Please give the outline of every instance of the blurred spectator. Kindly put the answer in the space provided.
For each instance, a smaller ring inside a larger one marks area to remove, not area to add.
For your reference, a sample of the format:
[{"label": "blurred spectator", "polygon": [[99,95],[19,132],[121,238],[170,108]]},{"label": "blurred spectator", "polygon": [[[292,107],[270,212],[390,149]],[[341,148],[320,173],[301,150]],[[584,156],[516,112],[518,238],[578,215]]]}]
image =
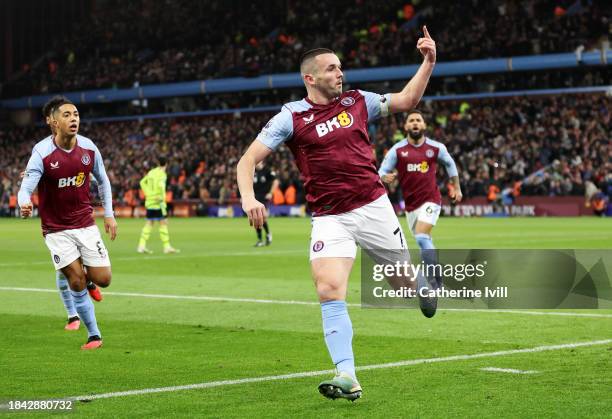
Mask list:
[{"label": "blurred spectator", "polygon": [[[488,196],[490,183],[496,184],[495,201],[499,199],[502,187],[507,200],[522,195],[584,195],[587,203],[598,190],[608,197],[612,192],[612,171],[610,137],[612,126],[608,97],[602,94],[535,97],[519,97],[470,101],[468,108],[460,102],[442,101],[425,103],[420,107],[430,124],[427,135],[444,143],[457,162],[465,196]],[[169,157],[168,190],[174,200],[195,199],[202,203],[198,211],[205,214],[209,205],[220,202],[227,203],[239,199],[235,181],[237,160],[272,115],[268,113],[212,117],[155,119],[115,123],[81,124],[81,134],[91,138],[101,150],[117,204],[137,206],[143,200],[138,191],[138,181],[161,153]],[[11,196],[15,194],[19,183],[19,173],[25,168],[34,143],[49,135],[48,128],[0,128],[0,214],[7,215],[11,210]],[[283,146],[269,157],[269,164],[276,171],[280,184],[279,201],[304,203],[304,190],[288,147]],[[369,130],[379,158],[396,142],[402,114],[381,120]],[[398,202],[400,191],[393,185],[390,190],[391,202]],[[442,189],[447,175],[441,171],[439,178]]]},{"label": "blurred spectator", "polygon": [[138,0],[108,0],[87,19],[81,22],[73,37],[59,42],[40,65],[32,67],[25,62],[23,76],[4,86],[4,95],[14,96],[95,88],[132,87],[134,83],[149,84],[237,76],[253,77],[262,74],[296,71],[298,56],[308,48],[324,46],[336,50],[347,69],[412,64],[420,57],[415,48],[421,26],[426,23],[437,44],[439,61],[446,61],[573,51],[580,47],[588,51],[606,41],[611,23],[605,1],[576,2],[565,9],[548,0],[534,0],[525,2],[476,0],[461,2],[449,0],[425,0],[412,4],[402,0],[371,2],[348,0],[319,3],[278,0],[239,3],[215,0],[201,2],[186,0],[162,1]]}]

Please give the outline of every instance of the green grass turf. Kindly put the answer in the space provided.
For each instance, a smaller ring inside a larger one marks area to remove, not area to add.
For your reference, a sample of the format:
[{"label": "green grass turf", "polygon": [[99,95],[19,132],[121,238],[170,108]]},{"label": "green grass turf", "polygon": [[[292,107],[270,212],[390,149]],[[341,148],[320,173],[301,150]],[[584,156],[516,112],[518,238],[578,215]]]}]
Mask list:
[{"label": "green grass turf", "polygon": [[[219,301],[185,300],[109,295],[95,307],[105,346],[99,351],[84,353],[78,349],[85,339],[85,331],[63,332],[65,314],[57,293],[0,290],[0,400],[43,399],[332,369],[322,337],[318,305],[288,305]],[[597,346],[364,371],[359,374],[365,396],[356,403],[326,400],[317,393],[316,386],[325,376],[245,384],[176,392],[120,397],[74,404],[78,416],[115,417],[161,416],[260,417],[609,417],[612,410],[612,344]],[[219,219],[171,219],[172,244],[183,251],[178,255],[163,255],[155,230],[149,246],[157,252],[149,257],[134,253],[142,220],[120,220],[118,241],[107,244],[113,264],[113,292],[309,301],[316,302],[308,265],[309,219],[271,219],[274,241],[270,248],[251,248],[256,238],[245,220]],[[354,347],[358,366],[406,360],[488,352],[612,338],[612,319],[471,312],[440,311],[433,319],[425,319],[416,310],[368,310],[350,307],[355,332]],[[589,218],[475,219],[441,219],[434,231],[434,242],[441,248],[612,248],[612,220]],[[0,287],[55,288],[53,269],[40,233],[39,220],[1,220],[0,225]],[[480,371],[486,366],[540,371],[529,376]],[[359,270],[353,269],[348,302],[359,303]],[[609,309],[592,313],[612,313]]]}]

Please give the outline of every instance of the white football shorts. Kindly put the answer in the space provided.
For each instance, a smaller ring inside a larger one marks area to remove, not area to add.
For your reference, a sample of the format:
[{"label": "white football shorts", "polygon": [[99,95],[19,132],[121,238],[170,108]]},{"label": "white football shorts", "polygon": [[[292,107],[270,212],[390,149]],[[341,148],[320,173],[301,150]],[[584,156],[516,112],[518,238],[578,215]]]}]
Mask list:
[{"label": "white football shorts", "polygon": [[65,267],[77,259],[82,258],[83,265],[95,267],[110,266],[110,261],[107,250],[101,237],[98,226],[94,225],[86,228],[73,229],[47,234],[45,237],[45,242],[50,251],[53,264],[56,270]]},{"label": "white football shorts", "polygon": [[401,249],[406,251],[402,252],[408,259],[407,244],[401,226],[387,195],[385,194],[373,202],[343,214],[312,217],[312,226],[310,248],[310,260],[326,257],[341,257],[356,258],[357,245],[364,249],[397,250]]},{"label": "white football shorts", "polygon": [[412,211],[406,213],[406,215],[408,226],[413,235],[417,234],[415,231],[416,227],[417,221],[419,221],[430,224],[435,226],[440,214],[441,206],[435,203],[430,202],[426,202],[418,208]]}]

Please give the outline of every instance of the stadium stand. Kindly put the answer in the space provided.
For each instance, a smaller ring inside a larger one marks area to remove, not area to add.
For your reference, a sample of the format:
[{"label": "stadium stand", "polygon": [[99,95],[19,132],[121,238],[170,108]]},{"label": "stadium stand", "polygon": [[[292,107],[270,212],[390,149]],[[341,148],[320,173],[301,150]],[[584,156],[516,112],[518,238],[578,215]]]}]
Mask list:
[{"label": "stadium stand", "polygon": [[[420,25],[426,22],[438,45],[438,59],[444,61],[501,57],[608,48],[609,17],[603,2],[537,0],[526,2],[472,0],[468,7],[452,1],[390,1],[381,3],[347,0],[330,3],[324,11],[311,12],[306,2],[266,0],[264,7],[235,0],[206,2],[137,0],[128,2],[109,0],[93,4],[71,35],[54,44],[38,63],[22,63],[22,72],[2,85],[2,97],[113,87],[124,87],[211,78],[294,72],[298,55],[312,46],[326,45],[337,51],[345,68],[368,68],[416,63],[419,57],[414,48]],[[493,184],[501,198],[522,195],[568,196],[601,194],[612,199],[609,135],[610,131],[609,96],[599,94],[547,96],[422,102],[432,137],[445,142],[458,163],[466,197],[486,196]],[[273,114],[265,112],[237,115],[137,120],[121,122],[82,124],[81,133],[95,140],[105,157],[117,204],[136,206],[140,203],[138,181],[160,152],[169,156],[169,188],[173,200],[191,199],[200,202],[203,214],[205,206],[236,201],[235,166],[241,152]],[[559,87],[604,86],[612,84],[607,66],[566,69],[432,78],[427,94],[436,95]],[[82,107],[82,117],[106,116],[274,105],[303,97],[300,89],[198,95],[177,100],[151,100],[147,109],[129,103]],[[0,214],[11,213],[20,175],[34,141],[49,135],[46,128],[18,128],[0,124]],[[271,157],[284,193],[289,188],[292,202],[304,203],[302,186],[287,148]],[[401,115],[369,126],[378,161],[400,135]],[[366,84],[358,87],[380,92],[397,90],[400,82]],[[334,31],[322,26],[324,22],[334,22]],[[446,187],[442,174],[439,185]]]},{"label": "stadium stand", "polygon": [[[431,137],[443,141],[457,160],[466,196],[484,196],[493,182],[502,191],[509,190],[517,194],[559,196],[593,194],[600,190],[609,197],[612,192],[609,134],[612,124],[609,107],[609,97],[603,94],[546,96],[525,98],[518,97],[468,101],[433,101],[425,103],[421,109],[426,113]],[[238,198],[235,182],[235,165],[243,150],[257,134],[272,113],[210,117],[163,119],[150,119],[123,122],[83,124],[80,133],[93,139],[101,150],[118,205],[139,205],[138,181],[159,154],[169,156],[169,189],[174,200],[186,199],[197,200],[203,206],[234,201]],[[34,142],[48,135],[46,128],[14,128],[0,131],[0,212],[10,214],[11,198],[18,190],[19,174],[24,167]],[[278,173],[283,193],[289,187],[296,188],[296,203],[304,203],[303,190],[288,148],[284,147],[271,156],[271,164]],[[379,161],[394,142],[401,138],[402,115],[370,125],[370,133]],[[439,182],[444,187],[445,174],[440,174]]]},{"label": "stadium stand", "polygon": [[[81,21],[71,37],[50,50],[37,64],[21,62],[22,74],[3,87],[2,97],[97,88],[117,87],[236,76],[248,76],[295,71],[296,58],[307,48],[324,45],[338,51],[346,68],[365,68],[413,63],[418,58],[414,49],[420,23],[427,22],[438,43],[438,59],[446,61],[574,51],[600,47],[608,34],[609,20],[603,2],[556,2],[545,0],[520,3],[473,0],[467,8],[465,4],[451,1],[422,1],[411,4],[398,0],[379,3],[350,0],[333,2],[322,12],[312,13],[307,2],[266,1],[266,6],[233,1],[209,1],[204,4],[185,0],[168,2],[140,0],[130,2],[108,1],[88,19]],[[325,24],[334,21],[334,31],[329,31]],[[206,43],[202,42],[202,30],[207,32]]]}]

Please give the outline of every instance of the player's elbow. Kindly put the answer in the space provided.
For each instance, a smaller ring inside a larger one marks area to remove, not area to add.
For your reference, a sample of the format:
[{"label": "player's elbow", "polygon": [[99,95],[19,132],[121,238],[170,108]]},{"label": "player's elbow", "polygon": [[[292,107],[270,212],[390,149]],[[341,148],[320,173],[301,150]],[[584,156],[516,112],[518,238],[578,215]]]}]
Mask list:
[{"label": "player's elbow", "polygon": [[242,173],[246,173],[249,174],[253,172],[256,164],[255,160],[249,153],[245,153],[240,159],[238,162],[237,167],[237,172],[238,174]]}]

